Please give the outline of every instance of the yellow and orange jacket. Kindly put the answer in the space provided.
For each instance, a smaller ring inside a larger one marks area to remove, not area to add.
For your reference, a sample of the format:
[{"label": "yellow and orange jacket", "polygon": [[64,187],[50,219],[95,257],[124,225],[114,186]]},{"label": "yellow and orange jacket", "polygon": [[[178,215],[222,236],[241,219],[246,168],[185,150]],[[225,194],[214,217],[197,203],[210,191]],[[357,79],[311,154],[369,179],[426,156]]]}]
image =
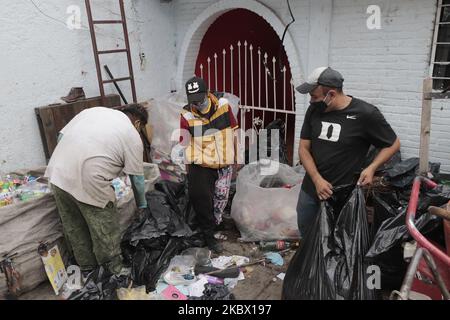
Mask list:
[{"label": "yellow and orange jacket", "polygon": [[180,138],[182,145],[186,146],[185,153],[187,164],[196,164],[205,167],[216,169],[222,168],[231,165],[235,163],[234,131],[238,126],[236,119],[226,99],[219,99],[211,93],[208,93],[209,104],[205,112],[201,113],[188,105],[183,108],[180,120],[180,128],[185,130],[183,135],[182,131]]}]

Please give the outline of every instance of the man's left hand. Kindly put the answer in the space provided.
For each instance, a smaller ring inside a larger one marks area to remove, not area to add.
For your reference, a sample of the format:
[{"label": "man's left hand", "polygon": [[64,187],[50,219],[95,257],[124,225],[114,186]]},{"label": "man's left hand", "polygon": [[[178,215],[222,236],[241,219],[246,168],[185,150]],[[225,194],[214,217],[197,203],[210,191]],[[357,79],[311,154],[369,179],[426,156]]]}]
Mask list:
[{"label": "man's left hand", "polygon": [[363,170],[360,176],[358,181],[358,185],[364,186],[372,184],[374,175],[375,175],[375,170],[371,167],[370,166]]}]

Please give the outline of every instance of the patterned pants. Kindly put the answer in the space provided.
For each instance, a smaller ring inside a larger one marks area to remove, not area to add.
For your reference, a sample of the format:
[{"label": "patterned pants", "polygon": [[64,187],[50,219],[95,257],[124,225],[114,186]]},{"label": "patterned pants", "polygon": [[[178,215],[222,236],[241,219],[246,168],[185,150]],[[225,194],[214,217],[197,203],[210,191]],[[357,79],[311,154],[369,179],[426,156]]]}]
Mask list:
[{"label": "patterned pants", "polygon": [[228,202],[230,190],[231,181],[233,172],[233,166],[229,166],[224,168],[218,169],[218,178],[215,184],[214,203],[214,215],[216,222],[216,224],[220,224],[222,220],[222,216],[225,208],[226,208]]}]

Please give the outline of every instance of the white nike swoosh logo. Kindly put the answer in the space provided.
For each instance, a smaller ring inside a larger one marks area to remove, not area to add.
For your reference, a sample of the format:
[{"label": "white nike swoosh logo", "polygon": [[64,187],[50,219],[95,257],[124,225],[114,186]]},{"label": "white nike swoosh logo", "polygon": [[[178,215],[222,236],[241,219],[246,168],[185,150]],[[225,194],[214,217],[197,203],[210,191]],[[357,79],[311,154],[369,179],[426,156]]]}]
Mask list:
[{"label": "white nike swoosh logo", "polygon": [[353,116],[347,115],[347,119],[357,120],[355,119],[357,119],[356,116]]}]

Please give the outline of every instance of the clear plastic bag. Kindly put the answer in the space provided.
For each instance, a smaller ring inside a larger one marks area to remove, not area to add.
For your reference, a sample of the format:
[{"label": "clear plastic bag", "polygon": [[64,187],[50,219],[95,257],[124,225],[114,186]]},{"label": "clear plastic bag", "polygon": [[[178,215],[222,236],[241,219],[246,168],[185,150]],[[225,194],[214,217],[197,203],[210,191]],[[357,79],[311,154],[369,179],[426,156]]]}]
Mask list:
[{"label": "clear plastic bag", "polygon": [[271,161],[262,163],[258,162],[252,163],[244,167],[239,173],[237,181],[237,187],[231,210],[231,215],[240,231],[242,241],[248,241],[294,239],[298,239],[299,235],[297,223],[297,215],[296,208],[302,180],[303,176],[291,167],[287,165]]},{"label": "clear plastic bag", "polygon": [[164,281],[170,285],[175,285],[173,286],[182,285],[188,285],[193,283],[197,281],[194,271],[196,260],[194,256],[183,255],[185,256],[178,255],[173,257],[166,272],[164,273],[163,277]]}]

